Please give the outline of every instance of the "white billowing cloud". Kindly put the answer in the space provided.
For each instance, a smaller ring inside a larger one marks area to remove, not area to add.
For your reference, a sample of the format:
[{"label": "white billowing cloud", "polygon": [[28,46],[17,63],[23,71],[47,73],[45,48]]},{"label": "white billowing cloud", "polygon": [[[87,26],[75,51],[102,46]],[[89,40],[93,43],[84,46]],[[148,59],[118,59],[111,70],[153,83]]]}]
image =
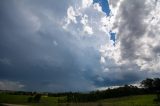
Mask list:
[{"label": "white billowing cloud", "polygon": [[22,90],[24,87],[24,85],[19,82],[6,80],[0,80],[0,89],[3,90]]},{"label": "white billowing cloud", "polygon": [[106,32],[104,33],[108,33],[111,27],[110,26],[110,18],[108,17],[104,17],[106,16],[102,17],[100,21],[101,21],[101,23],[102,27],[99,28],[100,30]]},{"label": "white billowing cloud", "polygon": [[82,16],[81,22],[83,25],[87,25],[88,23],[88,16],[85,14],[86,15]]},{"label": "white billowing cloud", "polygon": [[[126,14],[130,12],[128,8],[128,11],[126,11],[124,6],[126,6],[132,3],[127,3],[130,1],[125,0],[120,0],[118,3],[118,0],[116,4],[114,1],[114,6],[112,6],[112,2],[110,2],[111,4],[111,10],[114,11],[113,16],[115,12],[116,13],[115,16],[116,21],[113,21],[112,27],[119,31],[117,33],[120,42],[122,43],[120,48],[125,47],[127,47],[128,49],[119,50],[122,52],[121,55],[124,52],[129,54],[129,53],[133,54],[128,58],[122,58],[125,63],[132,63],[137,65],[141,68],[138,70],[143,71],[147,71],[145,70],[152,71],[158,71],[160,68],[159,60],[160,61],[159,55],[158,51],[159,53],[160,36],[159,38],[158,33],[160,33],[160,23],[160,17],[159,13],[160,9],[159,7],[160,5],[160,1],[150,0],[145,0],[145,7],[140,7],[138,11],[135,10],[133,11],[137,11],[135,13],[139,14],[143,13],[143,15],[138,18],[138,16],[134,16],[134,18],[137,18],[137,22],[142,26],[137,29],[133,27],[134,25],[138,26],[134,20],[134,19],[128,17],[131,17],[135,14],[130,13],[131,14]],[[135,34],[134,32],[140,33],[139,38],[137,39]],[[139,5],[138,1],[135,1],[133,7]],[[125,25],[126,26],[128,25],[132,29],[125,29]],[[123,43],[122,39],[125,40],[129,43]],[[134,42],[128,42],[131,41],[133,40],[137,43],[133,44],[132,43]],[[145,32],[143,34],[142,30],[146,28]],[[133,57],[132,61],[128,59],[131,57]],[[130,45],[130,48],[127,46]],[[122,4],[126,4],[124,5],[122,6]],[[124,12],[122,15],[122,11]],[[123,28],[124,26],[124,30],[122,30]],[[126,37],[126,38],[124,37],[125,35]],[[131,50],[134,49],[134,51]],[[140,22],[138,21],[141,20]],[[126,20],[126,24],[125,22]]]},{"label": "white billowing cloud", "polygon": [[101,56],[100,62],[101,64],[105,64],[105,57]]},{"label": "white billowing cloud", "polygon": [[[156,0],[147,0],[146,4],[148,7],[148,8],[150,11],[146,18],[145,20],[144,18],[144,21],[147,25],[147,30],[146,34],[150,34],[150,32],[153,32],[153,34],[156,34],[160,32],[160,14],[159,16],[160,12],[160,7],[159,9],[160,5],[160,1],[158,0],[154,1]],[[153,36],[156,37],[157,41],[156,39],[157,42],[159,38],[160,40],[159,36]]]},{"label": "white billowing cloud", "polygon": [[[160,32],[160,23],[160,17],[159,13],[160,9],[160,3],[158,0],[155,4],[155,0],[145,0],[143,3],[139,1],[115,0],[110,0],[109,2],[111,11],[110,16],[107,17],[102,11],[102,9],[99,4],[96,3],[91,5],[83,5],[78,7],[74,7],[74,9],[79,15],[76,16],[77,23],[67,25],[66,30],[73,34],[72,32],[75,31],[77,36],[79,37],[81,42],[85,42],[81,39],[81,35],[89,37],[86,42],[90,42],[95,36],[94,43],[87,43],[85,46],[89,46],[95,48],[95,50],[99,51],[100,56],[99,61],[103,69],[98,70],[96,74],[101,76],[104,80],[107,76],[111,79],[115,78],[120,79],[125,79],[123,73],[132,72],[136,72],[132,74],[137,75],[138,72],[155,71],[157,72],[160,68],[160,60],[159,56],[160,48],[159,46],[160,42],[160,37],[156,35]],[[113,46],[113,41],[110,40],[110,31],[116,32],[116,39],[115,46]],[[115,75],[115,77],[110,78],[109,74],[110,75],[115,73],[119,73],[119,75]],[[87,36],[87,34],[91,34],[93,36]],[[76,30],[78,29],[82,30],[79,32]],[[131,3],[134,6],[130,6]],[[145,6],[144,4],[145,1]]]},{"label": "white billowing cloud", "polygon": [[70,6],[67,11],[68,21],[67,19],[68,23],[72,22],[77,23],[76,18],[76,14],[72,6]]},{"label": "white billowing cloud", "polygon": [[93,2],[93,0],[82,0],[82,8],[86,8],[91,6]]},{"label": "white billowing cloud", "polygon": [[93,5],[95,10],[98,10],[96,11],[102,12],[102,8],[99,3],[94,3]]},{"label": "white billowing cloud", "polygon": [[[160,33],[160,24],[156,24],[159,23],[160,23],[160,17],[159,13],[160,9],[160,1],[149,0],[149,1],[146,0],[145,3],[146,9],[149,8],[147,11],[150,11],[148,15],[148,13],[145,14],[146,16],[145,15],[143,20],[142,18],[142,24],[143,26],[143,21],[147,26],[147,27],[146,31],[138,41],[138,43],[136,44],[138,48],[136,49],[135,54],[135,55],[139,57],[134,59],[136,60],[131,62],[131,63],[136,64],[141,67],[140,70],[159,70],[159,55],[158,53],[154,54],[153,52],[153,48],[157,48],[160,43],[160,37],[156,35],[159,33]],[[106,50],[106,57],[112,58],[116,63],[122,64],[122,65],[127,63],[131,60],[123,59],[122,54],[121,40],[121,36],[118,36],[120,32],[118,31],[123,31],[118,27],[124,27],[118,24],[121,24],[124,20],[122,15],[121,17],[122,9],[122,3],[127,2],[126,0],[113,0],[115,1],[110,1],[111,15],[110,17],[102,17],[101,20],[101,27],[99,27],[101,31],[108,32],[111,30],[112,30],[117,33],[117,37],[116,45],[117,46],[113,47],[106,44],[101,46],[106,46],[104,50],[105,52]],[[129,35],[130,33],[129,31],[125,30],[124,31],[125,33]],[[146,60],[146,58],[150,58],[152,60],[150,61]],[[131,38],[126,38],[126,40],[133,39]],[[139,4],[135,4],[133,5],[137,5]],[[144,12],[145,13],[145,9]]]},{"label": "white billowing cloud", "polygon": [[[99,60],[102,65],[107,66],[104,64],[109,63],[110,64],[111,61],[109,62],[108,58],[117,64],[122,64],[121,61],[122,61],[121,59],[120,42],[118,41],[116,42],[116,46],[113,46],[113,41],[110,40],[110,36],[109,32],[112,30],[116,15],[115,17],[115,15],[107,17],[105,13],[103,11],[102,13],[102,8],[98,3],[94,3],[86,8],[85,9],[83,5],[78,7],[74,7],[75,14],[77,14],[79,15],[76,15],[75,20],[77,20],[77,23],[70,23],[66,22],[63,26],[66,26],[65,29],[74,35],[75,34],[80,37],[81,41],[81,42],[85,42],[81,39],[81,35],[85,36],[89,35],[93,35],[87,37],[96,37],[94,44],[92,43],[91,43],[88,45],[88,42],[85,46],[91,46],[92,47],[96,49],[96,51],[98,51],[101,56],[100,55],[100,60]],[[108,67],[104,67],[101,72],[102,72]],[[79,31],[78,29],[84,30],[80,32],[77,31]],[[92,38],[91,39],[87,39],[89,43]],[[67,20],[69,19],[67,15]],[[82,33],[85,32],[87,33]]]},{"label": "white billowing cloud", "polygon": [[110,17],[103,17],[101,20],[101,21],[103,24],[108,23],[106,24],[108,29],[108,30],[112,30],[111,29],[118,34],[118,29],[116,25],[115,27],[115,22],[117,25],[117,22],[118,24],[121,19],[121,17],[119,17],[119,13],[121,12],[120,9],[121,3],[125,0],[109,0],[109,5],[111,10]]},{"label": "white billowing cloud", "polygon": [[[93,1],[91,0],[87,1],[89,0],[85,0],[83,1],[82,2],[82,7],[81,5],[73,7],[72,6],[72,10],[74,10],[74,14],[76,14],[74,18],[75,22],[73,24],[67,21],[71,19],[67,16],[66,18],[65,16],[65,24],[63,24],[63,28],[73,34],[75,34],[77,35],[77,32],[79,36],[83,35],[84,36],[91,35],[100,36],[98,37],[102,39],[102,35],[103,36],[109,37],[107,36],[109,35],[105,33],[108,31],[103,31],[102,32],[101,27],[105,26],[106,24],[105,22],[102,23],[99,21],[104,17],[106,17],[106,14],[99,8],[101,8],[99,4],[97,3],[93,4]],[[85,6],[84,5],[84,4],[89,4]],[[104,30],[108,29],[105,27]],[[71,7],[67,8],[70,9],[70,8]],[[98,12],[97,10],[98,8]],[[105,23],[105,25],[103,24]],[[110,38],[106,38],[108,39]],[[98,42],[100,42],[99,40]],[[108,26],[109,28],[109,25]]]},{"label": "white billowing cloud", "polygon": [[93,33],[93,31],[92,27],[89,26],[88,21],[88,17],[85,13],[83,17],[82,15],[82,17],[81,21],[80,21],[83,26],[83,31],[90,35],[94,34]]},{"label": "white billowing cloud", "polygon": [[106,44],[101,46],[99,50],[101,54],[103,57],[107,57],[111,59],[118,65],[124,63],[124,62],[121,57],[120,44],[120,42],[118,42],[115,47],[107,43]]},{"label": "white billowing cloud", "polygon": [[92,35],[93,33],[93,31],[91,27],[89,26],[84,26],[84,32],[89,33],[87,34]]}]

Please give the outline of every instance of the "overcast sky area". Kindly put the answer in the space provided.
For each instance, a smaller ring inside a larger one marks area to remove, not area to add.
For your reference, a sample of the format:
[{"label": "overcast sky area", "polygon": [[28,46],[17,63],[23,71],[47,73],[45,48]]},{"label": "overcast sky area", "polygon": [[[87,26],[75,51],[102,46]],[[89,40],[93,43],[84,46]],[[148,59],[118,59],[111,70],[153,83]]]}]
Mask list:
[{"label": "overcast sky area", "polygon": [[55,92],[76,91],[88,91],[113,86],[120,86],[126,84],[134,84],[148,77],[160,77],[160,7],[160,0],[80,0],[0,0],[0,89],[7,90],[43,91]]}]

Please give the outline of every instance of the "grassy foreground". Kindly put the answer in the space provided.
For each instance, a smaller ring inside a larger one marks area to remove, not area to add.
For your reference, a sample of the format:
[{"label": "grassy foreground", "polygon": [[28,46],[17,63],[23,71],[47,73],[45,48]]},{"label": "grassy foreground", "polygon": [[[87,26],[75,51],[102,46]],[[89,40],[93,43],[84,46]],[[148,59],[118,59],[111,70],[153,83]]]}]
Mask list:
[{"label": "grassy foreground", "polygon": [[65,97],[59,97],[61,98],[55,97],[48,97],[42,96],[40,102],[41,103],[29,103],[27,102],[28,98],[29,97],[31,96],[21,95],[14,95],[4,94],[0,94],[0,103],[2,104],[3,103],[14,104],[18,104],[32,106],[57,106],[58,104],[58,99],[62,99]]},{"label": "grassy foreground", "polygon": [[152,101],[157,97],[154,95],[142,95],[132,96],[117,98],[101,100],[96,102],[90,103],[58,103],[58,99],[65,99],[65,97],[57,98],[59,97],[46,97],[42,96],[40,103],[29,103],[28,104],[27,99],[29,96],[19,95],[12,95],[4,94],[0,94],[0,103],[18,104],[19,104],[31,106],[159,106]]},{"label": "grassy foreground", "polygon": [[156,95],[139,95],[135,96],[131,96],[118,98],[116,98],[103,100],[100,102],[105,103],[111,104],[115,106],[157,106],[157,104],[155,104],[154,100],[156,97]]}]

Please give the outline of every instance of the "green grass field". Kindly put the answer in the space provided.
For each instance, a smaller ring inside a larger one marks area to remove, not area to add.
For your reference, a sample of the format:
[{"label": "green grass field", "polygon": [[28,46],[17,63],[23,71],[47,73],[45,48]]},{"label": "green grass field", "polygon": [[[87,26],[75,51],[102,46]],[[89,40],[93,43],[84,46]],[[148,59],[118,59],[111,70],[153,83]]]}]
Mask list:
[{"label": "green grass field", "polygon": [[138,95],[136,96],[130,96],[126,97],[116,98],[110,99],[102,100],[99,102],[111,104],[117,106],[154,106],[158,104],[155,104],[154,100],[156,97],[156,95]]},{"label": "green grass field", "polygon": [[28,103],[27,100],[29,96],[19,95],[12,95],[4,94],[0,94],[0,103],[18,104],[19,104],[31,106],[156,106],[158,105],[153,102],[153,100],[157,97],[154,95],[144,95],[130,96],[126,97],[116,98],[101,100],[96,102],[90,103],[64,103],[58,104],[58,99],[65,99],[65,97],[57,98],[59,97],[46,97],[42,96],[40,103]]},{"label": "green grass field", "polygon": [[40,102],[41,103],[29,103],[27,102],[28,98],[29,97],[31,96],[19,95],[14,95],[4,94],[0,94],[0,103],[16,104],[20,104],[32,106],[57,106],[58,105],[57,102],[58,104],[58,99],[63,99],[66,97],[57,98],[59,97],[48,97],[42,96]]}]

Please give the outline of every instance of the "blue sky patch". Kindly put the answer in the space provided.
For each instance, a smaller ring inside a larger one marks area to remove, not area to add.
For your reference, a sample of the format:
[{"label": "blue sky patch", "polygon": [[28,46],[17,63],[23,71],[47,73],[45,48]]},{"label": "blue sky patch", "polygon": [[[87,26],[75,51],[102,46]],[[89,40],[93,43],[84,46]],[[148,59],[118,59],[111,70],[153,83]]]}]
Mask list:
[{"label": "blue sky patch", "polygon": [[111,31],[109,32],[110,36],[110,41],[111,39],[114,43],[114,47],[115,45],[116,37],[116,33],[115,33]]},{"label": "blue sky patch", "polygon": [[93,0],[93,5],[95,3],[99,3],[102,8],[102,11],[106,13],[107,16],[111,15],[110,14],[111,9],[110,11],[108,0]]}]

